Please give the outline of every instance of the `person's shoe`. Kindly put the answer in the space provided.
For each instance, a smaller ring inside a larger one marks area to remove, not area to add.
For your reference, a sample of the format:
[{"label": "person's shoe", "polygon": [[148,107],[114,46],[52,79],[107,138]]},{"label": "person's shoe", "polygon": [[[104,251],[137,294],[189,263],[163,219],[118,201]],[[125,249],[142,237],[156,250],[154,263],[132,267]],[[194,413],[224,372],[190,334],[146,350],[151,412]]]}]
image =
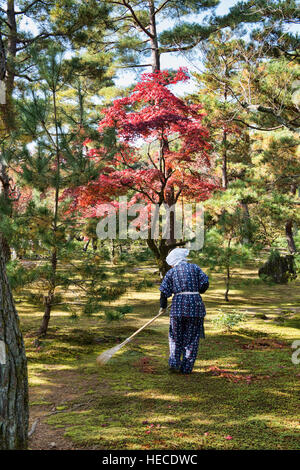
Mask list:
[{"label": "person's shoe", "polygon": [[175,373],[175,374],[180,372],[180,370],[172,367],[169,367],[169,373]]}]

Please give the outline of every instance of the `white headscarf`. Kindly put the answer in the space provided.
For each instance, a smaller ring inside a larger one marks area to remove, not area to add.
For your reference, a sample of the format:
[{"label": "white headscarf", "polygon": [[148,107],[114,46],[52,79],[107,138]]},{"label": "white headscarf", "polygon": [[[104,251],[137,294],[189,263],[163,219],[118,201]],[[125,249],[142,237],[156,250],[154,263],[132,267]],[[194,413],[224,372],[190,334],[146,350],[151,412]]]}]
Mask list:
[{"label": "white headscarf", "polygon": [[171,266],[175,266],[179,263],[183,261],[186,261],[190,250],[185,248],[175,248],[170,252],[166,258],[166,262]]}]

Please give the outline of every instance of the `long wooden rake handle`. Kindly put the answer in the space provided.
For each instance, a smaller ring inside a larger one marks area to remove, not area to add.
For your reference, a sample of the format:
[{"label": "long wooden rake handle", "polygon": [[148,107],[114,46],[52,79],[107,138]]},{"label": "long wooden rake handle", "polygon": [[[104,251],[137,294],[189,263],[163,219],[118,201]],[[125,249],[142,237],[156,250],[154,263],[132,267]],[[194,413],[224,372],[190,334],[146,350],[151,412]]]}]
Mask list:
[{"label": "long wooden rake handle", "polygon": [[[159,312],[155,317],[148,321],[148,322],[135,332],[129,337],[120,344],[119,347],[120,348],[122,347],[130,341],[135,336],[145,328],[153,322],[160,316],[166,312]],[[170,304],[166,309],[166,311],[170,308]]]}]

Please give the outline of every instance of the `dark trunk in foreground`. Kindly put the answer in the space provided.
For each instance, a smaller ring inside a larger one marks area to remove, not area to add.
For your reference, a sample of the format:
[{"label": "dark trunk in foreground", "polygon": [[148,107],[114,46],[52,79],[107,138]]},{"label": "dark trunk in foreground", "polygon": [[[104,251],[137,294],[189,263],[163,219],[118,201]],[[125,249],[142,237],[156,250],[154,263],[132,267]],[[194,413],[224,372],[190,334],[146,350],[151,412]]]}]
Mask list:
[{"label": "dark trunk in foreground", "polygon": [[0,255],[0,450],[18,450],[27,448],[28,424],[28,393],[27,364],[22,335],[20,330],[19,321],[7,277],[3,253],[1,250]]}]

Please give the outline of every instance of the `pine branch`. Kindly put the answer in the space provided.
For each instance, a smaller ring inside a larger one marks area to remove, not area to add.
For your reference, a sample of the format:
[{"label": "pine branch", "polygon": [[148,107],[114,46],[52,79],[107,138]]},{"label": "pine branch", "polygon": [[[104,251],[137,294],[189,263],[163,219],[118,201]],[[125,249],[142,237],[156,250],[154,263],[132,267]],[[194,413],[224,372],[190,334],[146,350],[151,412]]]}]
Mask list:
[{"label": "pine branch", "polygon": [[122,1],[124,2],[119,2],[113,1],[110,3],[122,5],[127,8],[131,13],[132,17],[135,22],[139,27],[149,38],[153,39],[154,37],[143,25],[138,18],[133,8],[130,4],[130,3],[125,0]]},{"label": "pine branch", "polygon": [[165,0],[161,5],[161,6],[157,8],[154,12],[154,15],[158,14],[166,5],[166,4],[170,2],[172,0]]},{"label": "pine branch", "polygon": [[44,6],[48,6],[49,5],[45,2],[41,0],[35,0],[30,4],[23,10],[15,12],[15,15],[25,14],[25,16],[27,12],[34,6],[38,3],[40,3],[44,5]]},{"label": "pine branch", "polygon": [[294,132],[297,128],[298,127],[291,124],[294,120],[295,119],[288,121],[277,114],[276,113],[273,108],[267,107],[260,105],[251,105],[247,103],[242,103],[243,108],[250,111],[266,113],[272,115],[275,119],[276,120],[281,123],[282,126],[286,127]]},{"label": "pine branch", "polygon": [[285,126],[282,123],[281,125],[269,128],[265,128],[259,127],[254,126],[240,119],[232,119],[232,121],[239,122],[243,124],[249,128],[256,130],[265,131],[271,131],[279,129]]}]

